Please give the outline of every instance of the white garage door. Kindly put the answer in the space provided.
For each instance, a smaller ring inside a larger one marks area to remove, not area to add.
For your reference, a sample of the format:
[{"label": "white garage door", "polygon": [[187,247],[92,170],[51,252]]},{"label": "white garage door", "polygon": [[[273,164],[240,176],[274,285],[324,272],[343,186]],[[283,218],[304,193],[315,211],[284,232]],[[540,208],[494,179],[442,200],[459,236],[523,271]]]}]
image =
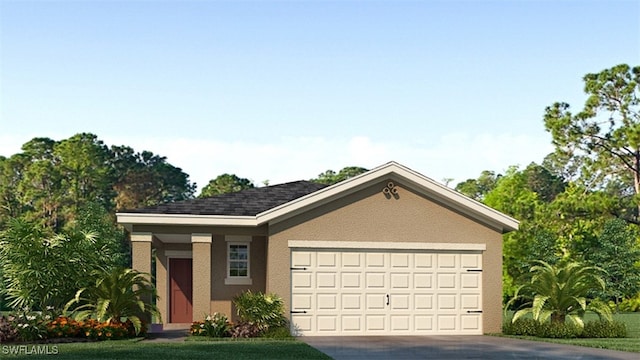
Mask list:
[{"label": "white garage door", "polygon": [[291,318],[293,331],[299,335],[379,335],[482,334],[482,256],[480,251],[470,251],[370,250],[294,249],[291,255],[291,273],[292,295]]}]

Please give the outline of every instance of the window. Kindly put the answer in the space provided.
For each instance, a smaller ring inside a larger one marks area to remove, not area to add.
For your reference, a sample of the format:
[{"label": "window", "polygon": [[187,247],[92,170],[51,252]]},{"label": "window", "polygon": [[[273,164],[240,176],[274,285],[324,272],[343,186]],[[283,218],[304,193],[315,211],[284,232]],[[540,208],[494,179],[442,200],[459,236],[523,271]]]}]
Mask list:
[{"label": "window", "polygon": [[251,236],[226,236],[227,246],[227,276],[225,280],[225,284],[230,285],[251,285],[252,281],[250,275],[250,250]]}]

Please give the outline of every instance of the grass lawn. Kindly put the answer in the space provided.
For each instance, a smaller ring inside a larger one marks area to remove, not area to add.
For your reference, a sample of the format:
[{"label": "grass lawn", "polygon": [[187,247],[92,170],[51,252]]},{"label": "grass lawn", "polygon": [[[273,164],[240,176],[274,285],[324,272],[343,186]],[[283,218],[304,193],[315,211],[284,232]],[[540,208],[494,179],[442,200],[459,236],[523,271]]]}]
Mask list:
[{"label": "grass lawn", "polygon": [[[0,345],[0,358],[18,359],[22,358],[29,359],[61,359],[147,359],[153,360],[208,359],[212,358],[229,360],[238,359],[319,359],[326,360],[331,358],[300,341],[293,340],[287,341],[275,340],[253,341],[199,341],[173,342],[146,342],[135,339],[133,340],[125,340],[84,343],[57,344],[58,355],[44,355],[24,354],[17,356],[6,355],[2,346],[6,345]],[[51,352],[53,344],[40,344],[41,347],[47,346]]]},{"label": "grass lawn", "polygon": [[[620,313],[614,315],[614,320],[620,321],[626,324],[628,333],[627,338],[609,339],[551,339],[534,337],[516,336],[512,336],[500,335],[502,336],[521,339],[554,343],[565,344],[614,350],[633,352],[640,352],[640,313]],[[587,314],[584,321],[596,320],[598,316],[591,314]]]}]

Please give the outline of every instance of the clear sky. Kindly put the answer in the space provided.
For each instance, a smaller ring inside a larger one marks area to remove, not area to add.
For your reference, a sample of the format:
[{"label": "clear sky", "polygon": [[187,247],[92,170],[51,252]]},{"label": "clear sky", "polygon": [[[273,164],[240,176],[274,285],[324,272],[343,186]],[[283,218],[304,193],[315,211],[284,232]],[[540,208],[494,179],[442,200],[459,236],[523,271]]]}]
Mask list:
[{"label": "clear sky", "polygon": [[148,150],[167,157],[170,163],[183,169],[201,186],[224,171],[260,182],[276,183],[314,177],[324,170],[352,166],[375,167],[393,159],[438,181],[453,177],[453,183],[477,177],[483,169],[502,172],[510,166],[540,162],[552,148],[542,120],[545,107],[556,101],[567,101],[576,109],[584,103],[582,76],[622,63],[640,65],[640,1],[630,1],[262,1],[0,1],[0,155],[9,156],[20,151],[20,145],[37,136],[60,140],[80,132],[93,132],[108,145],[128,145],[139,151]]}]

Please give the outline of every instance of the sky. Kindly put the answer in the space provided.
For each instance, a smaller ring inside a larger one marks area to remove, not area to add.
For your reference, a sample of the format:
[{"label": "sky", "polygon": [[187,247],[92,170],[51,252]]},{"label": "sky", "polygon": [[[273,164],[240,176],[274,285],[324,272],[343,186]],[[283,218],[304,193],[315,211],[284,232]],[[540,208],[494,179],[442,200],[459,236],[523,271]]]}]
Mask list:
[{"label": "sky", "polygon": [[477,177],[483,169],[503,173],[507,168],[541,161],[554,149],[543,122],[544,108],[560,100],[579,110],[585,102],[582,77],[619,64],[640,65],[640,1],[621,0],[601,1],[226,1],[27,1],[0,0],[0,156],[12,156],[34,136],[62,140],[80,132],[92,132],[108,145],[126,145],[167,157],[168,162],[186,172],[201,187],[220,174],[231,173],[253,180],[257,185],[313,178],[326,170],[354,166],[372,168],[393,160],[436,180],[451,179],[451,184]]}]

